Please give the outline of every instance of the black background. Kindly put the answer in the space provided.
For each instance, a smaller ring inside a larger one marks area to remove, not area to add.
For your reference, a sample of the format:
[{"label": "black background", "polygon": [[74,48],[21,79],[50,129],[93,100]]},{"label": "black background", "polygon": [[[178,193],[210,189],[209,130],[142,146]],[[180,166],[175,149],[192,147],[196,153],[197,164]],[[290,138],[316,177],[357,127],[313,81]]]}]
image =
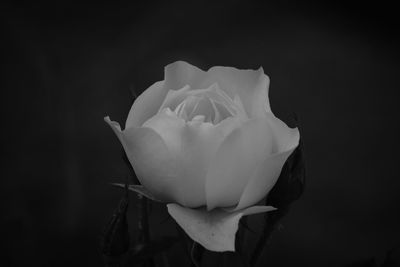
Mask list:
[{"label": "black background", "polygon": [[[293,111],[297,113],[302,125],[300,132],[305,143],[308,171],[306,191],[282,222],[282,227],[274,236],[262,260],[272,266],[344,266],[349,263],[373,257],[380,263],[389,249],[399,250],[400,240],[398,153],[399,145],[398,117],[399,63],[399,39],[395,7],[382,1],[372,3],[302,2],[253,2],[249,1],[171,2],[113,5],[76,5],[63,1],[57,4],[1,5],[3,72],[1,98],[2,120],[2,148],[0,241],[3,245],[1,260],[3,266],[103,266],[99,248],[99,237],[119,200],[121,191],[110,186],[109,182],[122,182],[129,172],[122,159],[122,149],[117,139],[102,118],[107,115],[123,124],[132,102],[131,89],[140,93],[153,83],[163,78],[163,66],[177,60],[185,60],[204,69],[217,65],[251,68],[262,66],[271,79],[270,100],[274,113],[285,121]],[[158,204],[151,217],[154,238],[174,229],[163,206]],[[179,245],[170,250],[171,266],[186,263],[182,258]],[[130,208],[131,233],[135,236],[135,207]],[[251,220],[255,225],[261,217],[254,216]]]}]

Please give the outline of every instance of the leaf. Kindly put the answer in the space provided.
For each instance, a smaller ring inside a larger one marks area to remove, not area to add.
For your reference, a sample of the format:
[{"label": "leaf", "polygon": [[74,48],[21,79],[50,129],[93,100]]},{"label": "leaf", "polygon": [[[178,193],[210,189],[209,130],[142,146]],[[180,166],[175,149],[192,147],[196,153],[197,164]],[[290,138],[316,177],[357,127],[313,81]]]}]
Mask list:
[{"label": "leaf", "polygon": [[[141,185],[129,185],[128,189],[143,196],[144,196],[149,199],[158,202],[162,202],[162,201],[158,199],[149,191],[143,186]],[[117,183],[112,183],[113,186],[120,187],[124,188],[125,186],[125,185]]]},{"label": "leaf", "polygon": [[158,254],[162,253],[172,247],[179,239],[173,236],[167,236],[156,240],[154,240],[146,244],[139,244],[132,248],[132,249],[128,254],[126,261],[126,266],[135,266],[140,263],[153,257]]},{"label": "leaf", "polygon": [[127,218],[127,212],[129,199],[128,198],[128,189],[127,185],[122,185],[125,187],[126,191],[113,215],[108,224],[107,224],[103,233],[102,242],[102,252],[104,256],[109,257],[117,257],[123,254],[128,251],[130,242],[129,237]]},{"label": "leaf", "polygon": [[169,213],[189,236],[196,242],[200,244],[208,250],[219,252],[228,251],[235,251],[235,236],[238,229],[238,225],[239,221],[242,216],[265,212],[275,210],[275,208],[270,206],[254,206],[238,211],[230,212],[220,209],[215,209],[211,211],[207,211],[205,208],[199,209],[192,209],[183,207],[177,204],[168,204],[167,207]]}]

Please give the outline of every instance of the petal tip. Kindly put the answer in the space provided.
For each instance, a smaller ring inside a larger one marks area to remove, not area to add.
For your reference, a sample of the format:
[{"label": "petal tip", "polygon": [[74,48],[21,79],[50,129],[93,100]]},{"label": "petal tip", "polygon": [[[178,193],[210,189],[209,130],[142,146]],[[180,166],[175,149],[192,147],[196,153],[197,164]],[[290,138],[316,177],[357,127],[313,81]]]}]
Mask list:
[{"label": "petal tip", "polygon": [[112,121],[109,116],[105,116],[107,117],[104,117],[104,121],[115,131],[122,132],[121,128],[118,122]]},{"label": "petal tip", "polygon": [[172,62],[168,64],[164,67],[164,70],[167,71],[167,70],[181,67],[196,67],[187,62],[182,60],[178,60],[173,62]]}]

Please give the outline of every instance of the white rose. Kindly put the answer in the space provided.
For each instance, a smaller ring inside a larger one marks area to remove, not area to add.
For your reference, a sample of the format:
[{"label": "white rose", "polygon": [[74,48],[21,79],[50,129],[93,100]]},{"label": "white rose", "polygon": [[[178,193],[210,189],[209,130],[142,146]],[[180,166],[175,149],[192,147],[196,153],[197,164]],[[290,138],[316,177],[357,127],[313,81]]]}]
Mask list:
[{"label": "white rose", "polygon": [[156,198],[169,203],[176,203],[187,208],[194,208],[205,206],[208,211],[218,208],[226,208],[230,211],[239,211],[254,205],[266,196],[275,183],[286,160],[298,144],[300,135],[297,128],[291,129],[283,122],[274,116],[270,108],[268,96],[269,78],[264,73],[262,67],[258,70],[241,70],[230,67],[213,67],[206,72],[185,62],[179,61],[165,67],[165,79],[154,84],[142,93],[135,101],[129,114],[123,131],[117,123],[105,118],[117,135],[120,140],[141,184]]}]

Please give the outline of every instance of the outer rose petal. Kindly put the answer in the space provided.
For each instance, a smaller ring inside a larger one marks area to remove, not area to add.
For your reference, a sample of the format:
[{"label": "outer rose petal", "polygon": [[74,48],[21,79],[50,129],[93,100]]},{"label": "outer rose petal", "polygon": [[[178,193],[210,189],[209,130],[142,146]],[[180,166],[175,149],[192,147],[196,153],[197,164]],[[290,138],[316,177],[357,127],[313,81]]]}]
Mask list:
[{"label": "outer rose petal", "polygon": [[259,165],[266,155],[271,155],[276,149],[271,127],[266,119],[253,119],[245,122],[238,128],[232,131],[225,139],[218,150],[214,159],[213,159],[208,171],[206,181],[207,208],[210,210],[216,207],[229,207],[237,204],[244,189],[253,170]]},{"label": "outer rose petal", "polygon": [[206,72],[188,63],[181,61],[177,61],[165,67],[165,83],[167,88],[172,89],[181,88],[186,85],[188,85],[192,88],[207,88],[217,82],[222,89],[233,99],[235,95],[239,95],[240,98],[249,117],[254,118],[265,117],[266,111],[271,112],[268,96],[269,79],[267,75],[265,75],[262,68],[258,70],[241,70],[230,67],[213,67]]},{"label": "outer rose petal", "polygon": [[104,119],[110,126],[116,134],[122,144],[130,162],[132,165],[138,178],[142,185],[146,187],[156,198],[167,202],[172,201],[177,201],[176,197],[177,193],[176,192],[179,187],[179,182],[172,174],[175,162],[163,140],[155,131],[149,128],[138,128],[134,127],[121,131],[119,124],[110,120],[108,116]]},{"label": "outer rose petal", "polygon": [[278,179],[284,163],[297,146],[299,142],[300,136],[299,132],[297,128],[290,128],[283,122],[277,118],[273,114],[269,114],[268,119],[270,125],[273,131],[274,136],[277,141],[277,153],[265,157],[263,161],[249,174],[250,178],[240,198],[240,200],[235,210],[239,210],[255,204],[265,197],[275,184]]},{"label": "outer rose petal", "polygon": [[277,143],[277,152],[281,153],[296,148],[299,142],[300,134],[298,128],[290,128],[282,121],[276,117],[275,116],[275,115],[271,113],[267,113],[266,119],[267,118],[269,122],[269,124],[270,124]]},{"label": "outer rose petal", "polygon": [[243,216],[276,210],[275,208],[270,206],[254,206],[243,210],[230,213],[220,209],[216,209],[210,212],[209,212],[204,209],[193,209],[185,208],[176,204],[168,204],[167,207],[170,214],[176,221],[192,239],[200,244],[208,250],[219,252],[230,251],[235,251],[235,235],[238,229],[238,223],[241,217]]},{"label": "outer rose petal", "polygon": [[285,152],[272,155],[268,157],[262,162],[253,170],[252,174],[249,174],[250,178],[240,198],[240,200],[237,206],[234,210],[239,210],[250,206],[255,204],[265,197],[275,184],[279,176],[283,166],[286,160],[290,155],[294,149]]},{"label": "outer rose petal", "polygon": [[147,89],[140,95],[138,97],[134,102],[130,110],[126,121],[125,128],[126,129],[133,127],[139,127],[148,119],[157,113],[158,110],[168,92],[164,85],[164,81],[158,81],[151,86]]}]

